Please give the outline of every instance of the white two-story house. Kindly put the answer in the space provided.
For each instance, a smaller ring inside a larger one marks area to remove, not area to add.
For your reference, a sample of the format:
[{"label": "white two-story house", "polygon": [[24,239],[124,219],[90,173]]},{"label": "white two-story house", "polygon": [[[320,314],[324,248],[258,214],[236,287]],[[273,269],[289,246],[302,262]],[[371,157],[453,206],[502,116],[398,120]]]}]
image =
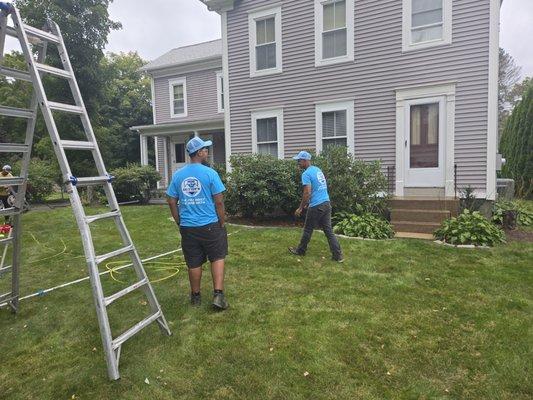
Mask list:
[{"label": "white two-story house", "polygon": [[343,145],[358,158],[365,160],[381,160],[384,170],[391,174],[395,196],[420,196],[451,197],[455,195],[455,186],[475,188],[478,197],[494,200],[496,193],[498,57],[500,0],[203,0],[209,9],[220,14],[222,23],[222,40],[173,50],[147,65],[146,69],[153,79],[154,125],[136,128],[142,136],[157,136],[157,166],[166,178],[187,159],[183,155],[183,142],[193,134],[212,137],[215,143],[213,157],[215,162],[229,162],[229,156],[257,152],[288,159],[301,149],[320,151],[331,144]]}]

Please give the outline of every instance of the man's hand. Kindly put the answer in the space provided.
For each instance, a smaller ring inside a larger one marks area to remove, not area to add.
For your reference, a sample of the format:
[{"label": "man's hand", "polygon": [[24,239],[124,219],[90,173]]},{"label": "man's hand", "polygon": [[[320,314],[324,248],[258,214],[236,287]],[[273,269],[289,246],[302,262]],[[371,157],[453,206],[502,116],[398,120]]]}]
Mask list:
[{"label": "man's hand", "polygon": [[303,211],[304,210],[300,207],[297,209],[296,210],[294,214],[296,217],[300,217]]}]

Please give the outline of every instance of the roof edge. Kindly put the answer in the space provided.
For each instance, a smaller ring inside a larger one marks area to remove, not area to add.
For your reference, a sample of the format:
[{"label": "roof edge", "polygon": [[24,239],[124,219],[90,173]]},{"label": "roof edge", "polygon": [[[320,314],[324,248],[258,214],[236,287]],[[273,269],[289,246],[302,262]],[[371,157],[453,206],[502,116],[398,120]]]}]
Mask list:
[{"label": "roof edge", "polygon": [[181,63],[180,62],[158,66],[153,67],[143,66],[139,70],[147,73],[165,70],[168,69],[183,67],[202,66],[202,64],[206,64],[212,61],[220,59],[222,62],[222,55],[217,55],[213,56],[206,57],[189,62]]},{"label": "roof edge", "polygon": [[234,4],[235,0],[199,0],[206,5],[209,11],[213,11],[220,12],[232,10],[234,8]]}]

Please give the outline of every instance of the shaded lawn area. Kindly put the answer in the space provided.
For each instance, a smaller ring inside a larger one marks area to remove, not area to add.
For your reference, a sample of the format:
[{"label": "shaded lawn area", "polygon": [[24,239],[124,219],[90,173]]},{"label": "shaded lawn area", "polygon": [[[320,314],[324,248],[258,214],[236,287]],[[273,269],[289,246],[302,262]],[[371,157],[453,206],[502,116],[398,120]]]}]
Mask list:
[{"label": "shaded lawn area", "polygon": [[[120,364],[122,378],[116,382],[108,381],[89,281],[22,302],[17,317],[5,309],[0,309],[0,399],[140,399],[212,399],[527,399],[533,396],[531,376],[533,245],[515,242],[489,250],[454,249],[418,240],[364,241],[340,239],[347,261],[342,265],[330,261],[325,236],[315,233],[307,256],[299,259],[288,254],[285,247],[298,242],[300,229],[250,229],[232,226],[225,288],[231,306],[227,312],[215,313],[209,307],[211,284],[209,273],[203,275],[204,304],[198,310],[188,306],[188,283],[185,269],[168,279],[153,284],[174,336],[164,337],[154,324],[124,344]],[[35,211],[24,215],[24,266],[21,279],[22,295],[86,276],[81,244],[69,207],[50,211]],[[143,258],[176,249],[180,241],[166,206],[123,207],[126,221]],[[141,296],[133,294],[111,305],[110,315],[115,336],[145,316],[148,310]],[[98,254],[118,248],[119,240],[110,223],[96,226]],[[151,279],[163,279],[173,273],[166,264],[146,265]],[[124,287],[107,275],[102,279],[107,295]],[[181,263],[181,254],[162,260],[176,265]],[[114,276],[121,281],[133,280],[127,272]],[[0,284],[5,290],[6,278]]]}]

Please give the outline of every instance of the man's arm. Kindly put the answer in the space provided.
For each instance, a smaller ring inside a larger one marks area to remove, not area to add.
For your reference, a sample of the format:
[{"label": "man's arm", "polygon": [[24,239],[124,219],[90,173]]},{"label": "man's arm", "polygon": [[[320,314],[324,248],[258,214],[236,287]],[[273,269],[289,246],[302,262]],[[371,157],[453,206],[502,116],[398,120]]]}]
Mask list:
[{"label": "man's arm", "polygon": [[302,199],[299,208],[295,211],[295,215],[298,217],[302,214],[303,210],[308,206],[311,193],[311,186],[309,185],[305,185],[303,186],[303,190]]},{"label": "man's arm", "polygon": [[169,206],[172,216],[178,226],[179,226],[180,222],[180,219],[178,209],[178,202],[177,198],[167,196],[167,202]]},{"label": "man's arm", "polygon": [[225,223],[225,207],[223,197],[223,193],[220,193],[213,196],[213,198],[215,203],[216,211],[218,217],[219,223],[221,227],[224,227]]}]

